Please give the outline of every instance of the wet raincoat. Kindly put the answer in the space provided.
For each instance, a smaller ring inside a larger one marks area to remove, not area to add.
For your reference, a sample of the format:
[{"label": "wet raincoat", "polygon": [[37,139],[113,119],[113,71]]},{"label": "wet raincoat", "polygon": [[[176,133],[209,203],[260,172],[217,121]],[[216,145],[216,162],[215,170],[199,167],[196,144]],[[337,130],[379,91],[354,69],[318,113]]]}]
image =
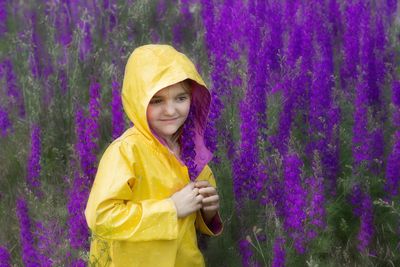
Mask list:
[{"label": "wet raincoat", "polygon": [[161,89],[189,78],[192,86],[191,104],[196,106],[194,139],[196,156],[195,160],[199,173],[197,180],[208,180],[212,186],[216,186],[212,172],[207,164],[213,156],[205,147],[203,136],[210,103],[210,94],[204,82],[189,59],[168,45],[145,45],[134,50],[128,60],[125,71],[122,93],[124,111],[135,125],[108,146],[101,159],[85,212],[86,219],[92,234],[90,252],[90,266],[111,266],[126,267],[133,266],[156,267],[189,267],[204,266],[204,259],[197,246],[196,229],[205,234],[212,236],[220,234],[222,230],[222,224],[218,213],[209,225],[206,225],[200,211],[178,220],[174,202],[169,198],[190,182],[188,169],[149,128],[146,117],[147,107],[153,95]]}]

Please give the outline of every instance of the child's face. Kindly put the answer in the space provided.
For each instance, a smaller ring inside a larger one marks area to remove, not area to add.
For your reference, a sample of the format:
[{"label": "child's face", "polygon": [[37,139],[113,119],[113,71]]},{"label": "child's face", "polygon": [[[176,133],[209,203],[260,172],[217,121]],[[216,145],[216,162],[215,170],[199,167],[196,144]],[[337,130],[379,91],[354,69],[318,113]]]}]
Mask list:
[{"label": "child's face", "polygon": [[156,134],[168,140],[170,140],[172,136],[184,123],[188,116],[190,105],[190,93],[183,87],[182,83],[177,83],[162,89],[156,93],[150,101],[147,110],[147,120],[152,130],[156,132]]}]

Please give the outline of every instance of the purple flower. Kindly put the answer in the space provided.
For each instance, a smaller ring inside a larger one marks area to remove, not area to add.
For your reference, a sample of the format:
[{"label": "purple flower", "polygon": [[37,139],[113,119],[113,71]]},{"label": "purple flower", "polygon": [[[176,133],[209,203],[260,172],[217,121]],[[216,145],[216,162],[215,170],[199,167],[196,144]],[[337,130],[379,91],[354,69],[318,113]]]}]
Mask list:
[{"label": "purple flower", "polygon": [[9,253],[6,247],[0,246],[0,267],[11,267],[11,258]]},{"label": "purple flower", "polygon": [[192,20],[192,14],[190,12],[189,5],[192,0],[181,0],[181,2],[180,11],[183,16],[185,21],[188,22]]},{"label": "purple flower", "polygon": [[241,140],[239,153],[233,164],[233,185],[236,201],[241,201],[248,197],[255,199],[259,193],[256,188],[256,184],[259,177],[258,172],[259,166],[258,157],[259,153],[257,145],[258,129],[254,127],[257,123],[255,114],[251,108],[251,100],[245,99],[240,103],[240,107],[241,124],[240,128],[241,134]]},{"label": "purple flower", "polygon": [[305,244],[304,228],[304,224],[306,217],[305,210],[307,193],[303,188],[301,183],[302,163],[297,154],[293,153],[294,154],[289,154],[284,157],[284,191],[286,207],[284,222],[284,227],[285,229],[293,239],[295,250],[301,254],[305,252],[304,242]]},{"label": "purple flower", "polygon": [[358,235],[358,240],[359,242],[357,247],[360,252],[366,252],[372,240],[374,234],[373,213],[373,206],[372,201],[369,195],[366,194],[362,202],[362,213],[360,217],[360,229]]},{"label": "purple flower", "polygon": [[88,184],[92,181],[96,172],[97,155],[99,132],[99,126],[98,122],[100,114],[100,84],[94,81],[92,81],[90,85],[89,92],[90,97],[89,104],[89,117],[87,118],[85,117],[83,109],[81,107],[77,107],[75,118],[75,126],[76,138],[75,149],[79,157],[81,168],[84,174],[88,179]]},{"label": "purple flower", "polygon": [[87,178],[76,174],[74,179],[73,186],[70,192],[67,206],[69,215],[68,219],[69,231],[69,238],[71,247],[75,249],[81,249],[88,250],[89,248],[88,237],[89,239],[89,230],[87,226],[84,214],[85,205],[89,194],[89,189],[87,183]]},{"label": "purple flower", "polygon": [[58,75],[58,80],[59,78],[61,92],[64,96],[68,90],[68,78],[65,70],[64,69],[60,69]]},{"label": "purple flower", "polygon": [[388,0],[386,1],[387,7],[387,11],[388,19],[389,17],[391,21],[392,20],[397,11],[397,0]]},{"label": "purple flower", "polygon": [[343,52],[344,62],[341,76],[344,87],[347,88],[345,82],[347,79],[351,79],[356,80],[357,76],[357,66],[360,60],[359,53],[360,45],[359,41],[360,27],[360,15],[363,9],[361,1],[355,1],[353,2],[346,2],[345,10],[344,15],[344,25],[343,48]]},{"label": "purple flower", "polygon": [[356,93],[354,106],[355,106],[354,116],[353,137],[353,155],[356,165],[360,165],[363,161],[370,162],[369,134],[367,126],[368,126],[367,107],[366,84],[361,81],[356,86]]},{"label": "purple flower", "polygon": [[79,59],[82,61],[86,61],[88,58],[92,50],[92,45],[91,26],[89,22],[89,21],[80,19],[78,26],[80,30],[81,34],[81,38],[79,46]]},{"label": "purple flower", "polygon": [[[267,64],[272,64],[276,61],[270,55],[268,56],[266,51],[271,51],[263,48],[263,42],[270,44],[271,42],[264,41],[262,34],[262,27],[266,22],[262,15],[265,11],[264,3],[260,1],[254,7],[252,3],[249,8],[249,14],[255,14],[255,16],[250,15],[249,23],[247,23],[249,35],[248,40],[248,56],[247,71],[249,78],[246,91],[245,100],[252,109],[249,113],[256,117],[252,127],[256,127],[260,133],[262,140],[266,140],[267,119],[266,114],[267,105],[266,104],[266,96],[267,86],[266,81],[270,66],[266,66],[266,64],[258,59],[267,57],[267,58],[272,61]],[[257,136],[251,136],[251,142],[255,141],[253,138],[257,139]],[[247,138],[247,136],[242,134],[243,138]]]},{"label": "purple flower", "polygon": [[27,175],[26,180],[30,188],[37,196],[41,196],[43,193],[40,188],[41,184],[40,179],[41,163],[40,165],[41,153],[41,131],[39,125],[33,125],[31,129],[31,148],[28,161],[27,171]]},{"label": "purple flower", "polygon": [[12,125],[7,111],[3,108],[0,105],[0,136],[2,137],[6,137],[12,129]]},{"label": "purple flower", "polygon": [[397,80],[393,82],[392,87],[392,103],[394,104],[395,110],[393,113],[393,117],[392,121],[393,125],[397,128],[400,128],[400,80]]},{"label": "purple flower", "polygon": [[313,165],[313,169],[314,175],[307,179],[308,196],[309,196],[307,207],[307,224],[306,235],[307,241],[314,239],[317,235],[319,231],[324,229],[326,225],[325,220],[325,216],[326,212],[325,207],[324,184],[323,185],[324,180],[322,175],[321,164],[315,155]]},{"label": "purple flower", "polygon": [[368,193],[364,192],[360,185],[354,185],[350,197],[350,202],[353,207],[353,211],[354,215],[360,218],[360,227],[358,235],[358,241],[359,241],[357,246],[358,250],[362,253],[366,252],[372,240],[374,234],[373,215],[373,206],[371,198]]},{"label": "purple flower", "polygon": [[400,175],[400,130],[399,131],[398,129],[394,135],[394,142],[392,150],[387,160],[386,169],[386,177],[385,190],[393,197],[399,195]]},{"label": "purple flower", "polygon": [[274,246],[273,251],[274,255],[273,256],[272,267],[284,267],[285,265],[285,239],[281,237],[276,237],[274,242]]},{"label": "purple flower", "polygon": [[[216,127],[224,106],[222,101],[222,97],[231,95],[230,89],[231,80],[228,78],[230,74],[228,63],[234,59],[239,58],[239,54],[234,47],[236,45],[242,48],[243,44],[243,31],[234,19],[243,16],[244,7],[242,1],[225,2],[221,8],[219,19],[214,16],[214,3],[211,1],[201,1],[201,13],[205,29],[205,38],[207,50],[207,54],[210,61],[211,69],[211,78],[213,86],[211,93],[211,104],[208,123],[205,134],[205,143],[207,147],[211,152],[215,152],[217,148],[217,144],[218,136],[224,136],[222,127]],[[218,34],[214,31],[217,27],[219,29]],[[219,160],[216,156],[214,158],[215,163]]]},{"label": "purple flower", "polygon": [[89,94],[90,98],[89,103],[89,116],[86,121],[85,130],[85,136],[86,142],[85,147],[87,151],[84,159],[80,159],[85,162],[84,163],[83,169],[86,175],[92,180],[93,180],[96,173],[97,153],[98,148],[99,132],[100,103],[100,84],[95,81],[92,81],[89,88]]},{"label": "purple flower", "polygon": [[69,13],[69,2],[67,1],[63,3],[61,3],[58,7],[57,14],[54,14],[55,20],[56,35],[56,41],[61,45],[66,48],[67,47],[71,44],[73,36],[72,28],[71,17]]},{"label": "purple flower", "polygon": [[124,129],[125,121],[124,123],[123,111],[120,92],[119,89],[120,89],[120,85],[117,81],[113,81],[112,84],[112,101],[111,105],[112,113],[112,136],[115,140],[117,138],[123,133]]},{"label": "purple flower", "polygon": [[29,216],[28,208],[25,199],[21,198],[17,198],[17,204],[16,211],[20,229],[20,241],[22,248],[22,257],[24,265],[28,267],[33,267],[40,266],[41,262],[39,260],[39,255],[35,248],[35,242],[32,233],[31,224],[32,226],[31,220]]},{"label": "purple flower", "polygon": [[24,118],[25,116],[25,110],[24,101],[22,93],[17,84],[17,81],[12,61],[9,59],[5,59],[1,65],[5,76],[6,76],[7,84],[7,94],[9,98],[9,110],[12,110],[15,106],[16,108],[17,106],[18,110],[19,117]]},{"label": "purple flower", "polygon": [[340,9],[340,3],[337,2],[339,1],[334,0],[330,0],[328,8],[329,8],[328,17],[329,15],[329,21],[332,27],[332,31],[335,37],[341,32],[343,27],[342,16]]},{"label": "purple flower", "polygon": [[[280,61],[279,57],[283,48],[283,16],[282,11],[283,13],[282,3],[279,1],[273,1],[268,5],[267,3],[265,18],[266,22],[269,28],[270,32],[269,36],[266,38],[262,38],[265,48],[263,49],[265,52],[268,64],[271,70],[279,71],[280,67]],[[260,12],[264,12],[261,9]]]},{"label": "purple flower", "polygon": [[185,25],[184,22],[180,21],[178,21],[173,27],[173,31],[172,29],[173,35],[173,42],[174,46],[178,47],[181,46],[183,40],[183,36],[184,26]]},{"label": "purple flower", "polygon": [[253,266],[251,264],[251,259],[253,255],[252,248],[251,250],[251,245],[247,239],[241,239],[239,243],[239,250],[242,257],[242,266],[247,267]]},{"label": "purple flower", "polygon": [[[78,156],[81,161],[85,158],[87,152],[86,147],[86,138],[85,134],[86,130],[86,119],[84,114],[84,110],[79,106],[76,107],[75,116],[75,133],[76,137],[75,146],[75,150]],[[84,169],[83,165],[81,169]]]},{"label": "purple flower", "polygon": [[110,1],[112,2],[111,4],[109,0],[104,0],[103,3],[103,9],[105,13],[108,17],[108,26],[106,21],[106,27],[103,26],[102,31],[102,35],[105,37],[109,31],[111,33],[117,24],[117,19],[116,8],[117,3],[114,1]]},{"label": "purple flower", "polygon": [[7,31],[7,16],[8,18],[7,9],[7,0],[0,0],[0,38],[4,37],[3,36]]},{"label": "purple flower", "polygon": [[156,13],[157,15],[157,20],[162,21],[166,13],[168,7],[167,5],[168,1],[164,0],[159,0],[157,3]]},{"label": "purple flower", "polygon": [[197,168],[195,161],[196,154],[194,141],[195,135],[194,131],[195,127],[194,117],[195,111],[194,105],[191,105],[189,113],[187,118],[183,126],[182,133],[180,137],[181,139],[181,149],[182,153],[181,158],[187,167],[188,168],[189,176],[191,180],[195,180],[199,174]]},{"label": "purple flower", "polygon": [[392,87],[392,102],[395,109],[393,113],[393,124],[396,128],[393,139],[393,145],[392,150],[387,160],[386,169],[386,177],[385,190],[389,193],[391,197],[396,197],[399,193],[400,171],[400,81],[394,81]]},{"label": "purple flower", "polygon": [[76,259],[78,260],[74,260],[71,264],[71,267],[86,267],[87,265],[84,260],[80,259]]},{"label": "purple flower", "polygon": [[31,38],[32,50],[33,50],[29,58],[32,76],[37,79],[42,76],[42,70],[40,60],[41,55],[40,54],[40,49],[42,46],[40,38],[38,35],[37,30],[37,20],[36,13],[32,12],[30,19],[31,20],[32,34]]},{"label": "purple flower", "polygon": [[56,248],[60,246],[61,238],[63,230],[57,223],[55,220],[53,220],[45,223],[40,222],[36,222],[34,234],[37,241],[37,250],[40,254],[39,255],[42,266],[52,266],[55,264],[50,257],[57,252]]}]

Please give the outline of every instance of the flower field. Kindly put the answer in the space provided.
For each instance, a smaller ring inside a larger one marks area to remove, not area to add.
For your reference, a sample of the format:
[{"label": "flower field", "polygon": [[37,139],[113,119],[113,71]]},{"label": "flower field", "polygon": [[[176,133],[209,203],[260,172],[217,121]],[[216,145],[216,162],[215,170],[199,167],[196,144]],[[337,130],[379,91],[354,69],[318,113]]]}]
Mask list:
[{"label": "flower field", "polygon": [[213,238],[198,235],[198,242],[209,266],[400,266],[400,8],[396,0],[246,0],[217,1],[213,0],[110,0],[94,1],[72,0],[20,1],[0,0],[0,230],[0,266],[96,266],[89,258],[90,233],[85,222],[84,210],[100,157],[110,143],[132,125],[123,112],[120,94],[125,65],[129,55],[138,46],[150,43],[169,43],[192,59],[211,90],[212,104],[206,131],[206,145],[215,154],[210,166],[215,175],[221,200],[221,214],[224,224],[223,235]]}]

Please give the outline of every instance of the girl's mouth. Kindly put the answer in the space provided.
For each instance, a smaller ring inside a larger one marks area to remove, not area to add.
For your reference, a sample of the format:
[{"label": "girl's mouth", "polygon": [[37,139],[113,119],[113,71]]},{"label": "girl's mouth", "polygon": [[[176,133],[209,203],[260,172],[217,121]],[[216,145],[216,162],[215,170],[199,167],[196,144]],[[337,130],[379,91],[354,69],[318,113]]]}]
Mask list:
[{"label": "girl's mouth", "polygon": [[177,120],[177,118],[173,118],[175,119],[170,119],[160,120],[166,122],[171,122]]}]

